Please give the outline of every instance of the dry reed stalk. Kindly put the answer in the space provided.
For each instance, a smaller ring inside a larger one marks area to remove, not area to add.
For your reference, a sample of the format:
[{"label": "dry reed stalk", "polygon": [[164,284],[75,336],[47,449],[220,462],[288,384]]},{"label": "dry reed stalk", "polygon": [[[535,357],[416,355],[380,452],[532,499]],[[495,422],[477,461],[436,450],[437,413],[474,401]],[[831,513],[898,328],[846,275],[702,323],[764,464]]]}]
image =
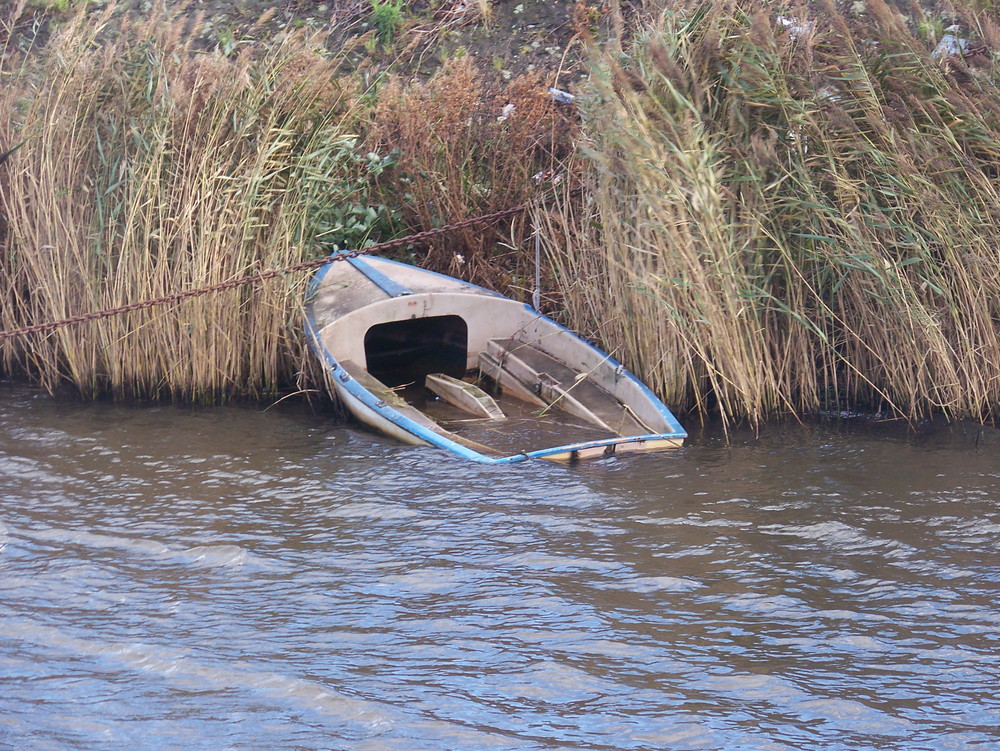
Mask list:
[{"label": "dry reed stalk", "polygon": [[598,59],[592,90],[584,100],[584,201],[566,200],[548,219],[552,241],[547,248],[560,277],[573,325],[594,330],[677,406],[716,407],[725,420],[843,406],[885,409],[914,420],[932,411],[988,419],[1000,404],[1000,318],[1000,236],[995,175],[1000,174],[1000,106],[991,92],[999,77],[992,61],[972,71],[955,61],[936,62],[883,5],[863,27],[828,8],[824,15],[799,8],[789,24],[771,4],[754,0],[736,3],[718,1],[685,13],[670,13],[622,59]]},{"label": "dry reed stalk", "polygon": [[[371,136],[375,149],[397,148],[400,153],[398,171],[383,185],[387,195],[404,198],[403,217],[412,230],[418,231],[517,205],[539,192],[534,175],[557,167],[570,143],[571,125],[551,100],[540,78],[529,76],[504,85],[486,83],[467,58],[450,62],[428,81],[405,84],[397,79],[390,80],[380,91]],[[523,253],[511,255],[498,245],[498,234],[474,230],[431,245],[420,260],[435,268],[456,273],[472,281],[506,287],[512,270],[516,276],[528,274]],[[522,242],[529,231],[519,222],[506,231]]]},{"label": "dry reed stalk", "polygon": [[[229,58],[219,53],[193,55],[182,40],[182,25],[160,14],[99,43],[102,26],[81,15],[54,39],[39,60],[40,69],[20,75],[0,95],[0,143],[25,142],[0,174],[0,210],[9,224],[2,269],[5,295],[0,314],[4,327],[62,318],[223,281],[263,269],[290,265],[315,252],[317,220],[356,186],[355,163],[341,158],[352,142],[345,129],[347,106],[336,63],[297,36]],[[275,392],[294,378],[303,358],[298,322],[304,279],[289,279],[71,328],[4,347],[4,368],[27,371],[50,390],[68,382],[85,394],[204,400]]]}]

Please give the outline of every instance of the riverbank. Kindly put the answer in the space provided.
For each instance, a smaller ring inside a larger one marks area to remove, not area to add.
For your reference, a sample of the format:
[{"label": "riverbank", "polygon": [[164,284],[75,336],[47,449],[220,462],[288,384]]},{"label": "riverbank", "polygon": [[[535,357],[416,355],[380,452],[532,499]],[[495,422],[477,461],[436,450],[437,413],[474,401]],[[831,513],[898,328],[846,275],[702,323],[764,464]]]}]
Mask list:
[{"label": "riverbank", "polygon": [[[783,12],[768,2],[708,3],[690,9],[657,3],[480,3],[407,6],[329,3],[324,12],[344,23],[322,25],[274,11],[259,24],[229,23],[233,33],[206,37],[205,16],[151,10],[123,26],[114,10],[64,19],[26,53],[24,27],[7,24],[0,145],[20,145],[0,170],[4,290],[0,320],[4,328],[110,307],[298,261],[327,250],[428,228],[546,195],[531,217],[494,233],[467,233],[444,244],[409,249],[408,259],[524,297],[530,287],[532,226],[538,226],[548,254],[543,276],[548,310],[619,357],[676,409],[758,421],[773,415],[845,408],[879,411],[915,420],[932,413],[989,420],[1000,405],[1000,267],[995,178],[1000,167],[996,18],[969,3],[946,10],[872,2]],[[283,281],[3,346],[4,372],[29,376],[51,389],[68,382],[86,395],[209,401],[317,388],[299,329],[302,280]],[[556,84],[576,95],[572,105],[558,103],[547,91]],[[603,38],[603,52],[585,43]]]}]

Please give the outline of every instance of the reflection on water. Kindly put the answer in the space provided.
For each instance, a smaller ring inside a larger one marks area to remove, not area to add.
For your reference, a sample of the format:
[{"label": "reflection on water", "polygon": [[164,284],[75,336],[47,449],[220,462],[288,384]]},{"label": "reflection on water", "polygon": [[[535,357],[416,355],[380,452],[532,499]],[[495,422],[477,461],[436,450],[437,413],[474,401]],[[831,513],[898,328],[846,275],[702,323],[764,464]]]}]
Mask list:
[{"label": "reflection on water", "polygon": [[43,749],[721,749],[1000,748],[1000,605],[1000,463],[995,432],[950,427],[916,436],[876,425],[772,428],[759,437],[737,435],[730,446],[706,433],[676,453],[608,459],[572,468],[542,463],[500,468],[465,463],[433,450],[409,447],[297,410],[131,408],[70,403],[6,386],[0,398],[0,747]]}]

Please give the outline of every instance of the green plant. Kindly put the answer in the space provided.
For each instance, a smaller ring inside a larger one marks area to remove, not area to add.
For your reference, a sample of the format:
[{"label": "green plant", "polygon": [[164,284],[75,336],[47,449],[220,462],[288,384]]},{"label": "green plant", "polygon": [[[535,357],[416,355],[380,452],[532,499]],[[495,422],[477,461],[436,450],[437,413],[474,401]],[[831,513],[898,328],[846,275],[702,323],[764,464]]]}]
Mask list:
[{"label": "green plant", "polygon": [[224,56],[230,56],[242,45],[249,43],[239,39],[232,28],[227,27],[220,30],[217,35],[216,49]]},{"label": "green plant", "polygon": [[[373,204],[360,200],[371,196],[370,186],[387,170],[394,166],[398,157],[397,151],[382,157],[372,151],[362,155],[357,148],[358,136],[344,135],[334,132],[330,137],[320,139],[317,149],[312,152],[308,168],[294,178],[301,185],[309,219],[304,228],[303,243],[319,242],[326,250],[359,249],[371,244],[372,233],[391,234],[395,224],[402,216],[397,208],[381,203]],[[331,191],[330,174],[342,175],[336,189]]]},{"label": "green plant", "polygon": [[391,44],[403,21],[403,10],[405,6],[404,0],[369,0],[372,10],[372,22],[381,41],[386,44]]},{"label": "green plant", "polygon": [[944,21],[938,16],[933,16],[922,12],[917,23],[917,31],[920,37],[924,40],[926,44],[933,46],[939,41],[944,33],[945,25]]},{"label": "green plant", "polygon": [[[63,12],[69,9],[71,5],[77,3],[77,0],[28,0],[27,4],[32,7],[38,8],[44,10]],[[81,0],[86,5],[89,0]]]}]

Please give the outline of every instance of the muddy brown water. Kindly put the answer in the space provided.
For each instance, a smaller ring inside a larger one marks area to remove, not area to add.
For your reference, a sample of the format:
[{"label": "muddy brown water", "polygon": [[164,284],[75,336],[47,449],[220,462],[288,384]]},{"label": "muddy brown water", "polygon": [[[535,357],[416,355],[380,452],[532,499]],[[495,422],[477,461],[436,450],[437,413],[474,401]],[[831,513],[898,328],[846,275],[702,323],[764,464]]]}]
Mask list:
[{"label": "muddy brown water", "polygon": [[729,446],[716,431],[700,431],[676,453],[608,459],[572,468],[544,463],[499,468],[474,465],[430,449],[407,447],[287,404],[264,412],[251,408],[188,409],[76,403],[7,384],[0,396],[0,748],[35,749],[1000,749],[1000,441],[994,431],[967,426],[939,427],[917,433],[859,418],[734,435]]}]

